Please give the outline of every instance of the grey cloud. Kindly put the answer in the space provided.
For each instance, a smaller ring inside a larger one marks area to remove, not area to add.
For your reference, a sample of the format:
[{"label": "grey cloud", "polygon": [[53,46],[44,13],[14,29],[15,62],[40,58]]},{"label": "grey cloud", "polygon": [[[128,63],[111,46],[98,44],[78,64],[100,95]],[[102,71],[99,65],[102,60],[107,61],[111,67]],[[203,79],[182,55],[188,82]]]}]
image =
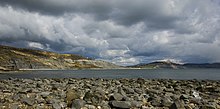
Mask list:
[{"label": "grey cloud", "polygon": [[198,1],[186,0],[117,0],[106,1],[102,0],[96,0],[92,1],[84,0],[76,0],[72,1],[68,0],[0,0],[0,44],[12,45],[22,47],[39,47],[48,50],[64,53],[74,53],[106,60],[123,65],[128,65],[143,62],[150,62],[156,60],[171,58],[181,60],[184,62],[209,62],[220,61],[220,52],[217,50],[220,46],[219,36],[220,22],[219,5],[209,0]]},{"label": "grey cloud", "polygon": [[112,20],[117,23],[122,25],[129,26],[142,22],[146,23],[149,27],[150,28],[173,28],[173,22],[175,22],[175,20],[178,20],[178,16],[170,14],[169,16],[166,12],[163,12],[165,7],[166,2],[159,0],[135,0],[137,1],[129,0],[120,0],[122,1],[114,0],[109,1],[99,0],[90,1],[86,0],[76,0],[72,1],[68,0],[61,0],[63,1],[57,0],[24,0],[2,0],[0,4],[11,5],[20,8],[21,8],[34,12],[39,12],[43,14],[56,15],[62,15],[66,13],[82,13],[89,14],[97,20],[99,21],[102,20]]},{"label": "grey cloud", "polygon": [[109,11],[110,11],[111,2],[107,1],[99,0],[90,1],[84,0],[72,0],[74,1],[68,0],[61,0],[63,1],[57,0],[1,0],[0,3],[4,5],[10,5],[18,8],[22,8],[33,12],[39,12],[44,14],[55,15],[62,15],[69,12],[90,13],[90,12],[95,13],[101,16],[108,12]]}]

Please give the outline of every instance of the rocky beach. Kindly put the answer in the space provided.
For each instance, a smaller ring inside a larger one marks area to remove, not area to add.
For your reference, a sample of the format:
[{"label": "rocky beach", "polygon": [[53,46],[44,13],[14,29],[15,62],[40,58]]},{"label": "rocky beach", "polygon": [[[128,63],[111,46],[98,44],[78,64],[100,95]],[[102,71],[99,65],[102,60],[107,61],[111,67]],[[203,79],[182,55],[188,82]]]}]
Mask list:
[{"label": "rocky beach", "polygon": [[0,80],[0,108],[3,109],[112,109],[170,109],[220,109],[220,81],[202,80],[181,80],[159,79],[151,79],[153,80],[139,78],[137,79],[75,79],[71,78],[61,79],[18,79],[10,78],[6,80]]}]

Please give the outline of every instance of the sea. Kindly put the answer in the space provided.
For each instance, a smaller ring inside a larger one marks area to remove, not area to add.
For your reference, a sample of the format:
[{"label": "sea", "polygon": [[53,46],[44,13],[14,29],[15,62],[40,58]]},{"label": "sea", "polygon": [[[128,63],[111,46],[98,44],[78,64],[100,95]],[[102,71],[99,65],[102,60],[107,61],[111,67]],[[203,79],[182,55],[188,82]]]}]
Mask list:
[{"label": "sea", "polygon": [[200,69],[116,69],[90,70],[92,69],[86,70],[38,70],[28,71],[8,72],[0,72],[0,79],[19,78],[31,79],[36,78],[99,78],[110,79],[129,78],[136,78],[155,79],[167,79],[186,80],[190,80],[194,79],[201,80],[220,80],[220,69],[202,68]]}]

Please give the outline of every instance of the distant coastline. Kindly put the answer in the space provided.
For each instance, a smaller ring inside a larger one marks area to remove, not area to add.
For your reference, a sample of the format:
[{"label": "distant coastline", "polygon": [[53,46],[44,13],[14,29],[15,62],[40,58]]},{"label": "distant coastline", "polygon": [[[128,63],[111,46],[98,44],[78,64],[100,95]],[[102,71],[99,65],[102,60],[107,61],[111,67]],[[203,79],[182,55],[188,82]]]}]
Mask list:
[{"label": "distant coastline", "polygon": [[209,63],[193,64],[189,63],[183,64],[174,63],[169,61],[158,62],[154,62],[146,64],[140,64],[132,66],[119,66],[112,63],[100,60],[97,60],[86,58],[82,56],[71,54],[60,54],[52,52],[37,50],[28,49],[5,46],[0,45],[0,71],[14,71],[35,70],[70,70],[91,69],[165,69],[175,69],[196,68],[220,68],[220,63]]}]

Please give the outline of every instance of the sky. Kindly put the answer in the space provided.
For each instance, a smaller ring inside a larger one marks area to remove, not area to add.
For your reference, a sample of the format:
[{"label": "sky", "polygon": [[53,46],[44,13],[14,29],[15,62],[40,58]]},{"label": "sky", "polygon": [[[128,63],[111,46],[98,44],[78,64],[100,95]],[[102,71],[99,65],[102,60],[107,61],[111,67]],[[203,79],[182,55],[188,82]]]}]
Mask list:
[{"label": "sky", "polygon": [[18,47],[41,49],[51,51],[62,53],[70,53],[77,54],[96,59],[105,60],[120,65],[133,65],[143,63],[147,63],[159,60],[170,60],[183,63],[207,63],[220,62],[220,4],[219,0],[0,0],[0,44]]}]

